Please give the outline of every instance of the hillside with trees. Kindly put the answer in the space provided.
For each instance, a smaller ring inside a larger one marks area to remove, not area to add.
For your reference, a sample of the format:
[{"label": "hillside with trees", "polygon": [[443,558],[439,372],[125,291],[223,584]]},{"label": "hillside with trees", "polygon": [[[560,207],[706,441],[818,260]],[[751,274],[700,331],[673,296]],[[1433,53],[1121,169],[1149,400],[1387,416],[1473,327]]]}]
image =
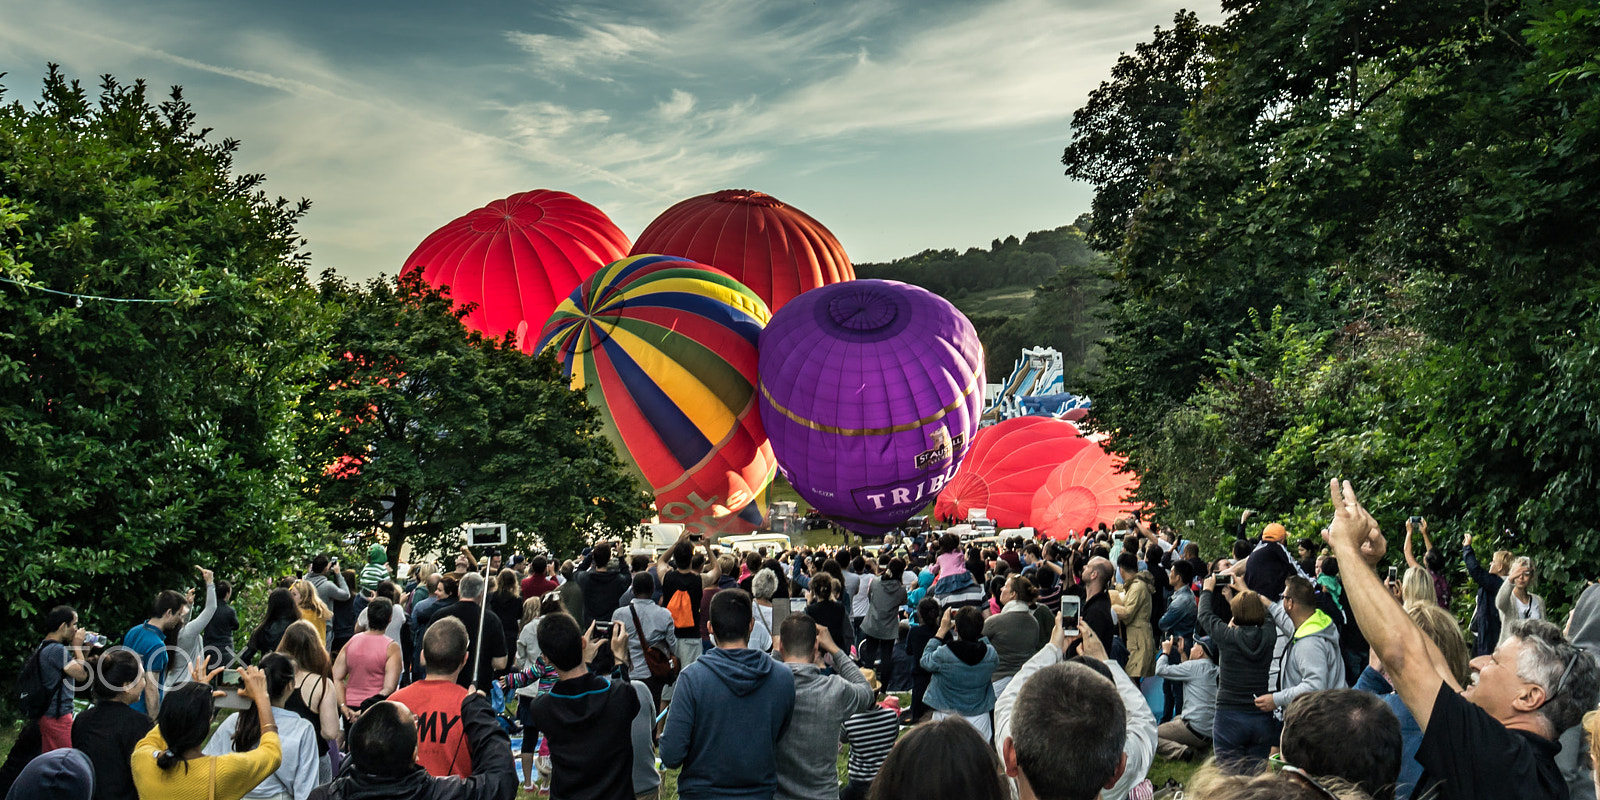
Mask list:
[{"label": "hillside with trees", "polygon": [[970,318],[984,344],[990,381],[996,381],[1008,374],[1023,348],[1047,346],[1062,351],[1069,389],[1082,380],[1099,362],[1104,324],[1098,311],[1108,284],[1103,275],[1107,261],[1092,250],[1081,227],[1069,225],[1051,230],[1031,232],[1020,240],[1014,235],[994,240],[989,249],[929,250],[887,263],[855,264],[856,277],[896,280],[921,286],[948,299]]}]

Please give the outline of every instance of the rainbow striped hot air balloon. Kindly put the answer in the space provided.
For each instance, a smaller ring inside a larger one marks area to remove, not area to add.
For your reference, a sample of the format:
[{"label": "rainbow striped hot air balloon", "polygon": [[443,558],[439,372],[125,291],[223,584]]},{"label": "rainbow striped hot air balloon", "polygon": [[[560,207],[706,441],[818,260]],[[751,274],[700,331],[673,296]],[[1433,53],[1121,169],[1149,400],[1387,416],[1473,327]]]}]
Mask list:
[{"label": "rainbow striped hot air balloon", "polygon": [[771,314],[762,299],[724,272],[676,257],[643,254],[616,261],[587,278],[557,308],[543,328],[536,351],[553,348],[575,390],[584,391],[590,403],[601,410],[604,431],[655,494],[658,513],[664,521],[684,523],[693,531],[710,534],[756,529],[763,521],[762,494],[776,472],[776,460],[757,411],[757,341]]}]

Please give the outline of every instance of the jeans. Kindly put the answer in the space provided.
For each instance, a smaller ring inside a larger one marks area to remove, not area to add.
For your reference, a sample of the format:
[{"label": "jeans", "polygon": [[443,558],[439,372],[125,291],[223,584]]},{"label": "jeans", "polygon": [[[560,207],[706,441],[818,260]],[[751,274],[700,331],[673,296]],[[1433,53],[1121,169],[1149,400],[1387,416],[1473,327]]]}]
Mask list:
[{"label": "jeans", "polygon": [[840,800],[865,800],[872,783],[872,781],[863,781],[855,779],[851,779],[841,788],[840,795]]},{"label": "jeans", "polygon": [[1225,772],[1236,775],[1251,774],[1260,768],[1278,742],[1279,726],[1271,713],[1254,710],[1247,711],[1220,707],[1216,710],[1213,728],[1213,744],[1217,762]]}]

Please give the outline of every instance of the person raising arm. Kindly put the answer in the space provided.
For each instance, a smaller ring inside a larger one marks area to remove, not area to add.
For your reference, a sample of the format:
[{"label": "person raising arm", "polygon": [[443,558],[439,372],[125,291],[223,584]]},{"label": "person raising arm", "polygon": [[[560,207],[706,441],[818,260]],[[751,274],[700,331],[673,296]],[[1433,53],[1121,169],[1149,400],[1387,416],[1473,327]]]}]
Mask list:
[{"label": "person raising arm", "polygon": [[1445,800],[1471,800],[1495,798],[1566,798],[1567,788],[1555,760],[1559,733],[1578,723],[1584,711],[1593,708],[1600,697],[1600,666],[1567,641],[1558,628],[1540,620],[1523,620],[1510,625],[1505,640],[1491,653],[1470,662],[1476,678],[1464,692],[1437,646],[1390,596],[1372,568],[1388,549],[1380,528],[1360,503],[1350,483],[1329,482],[1334,514],[1326,538],[1340,562],[1346,593],[1358,623],[1387,672],[1388,678],[1425,734],[1416,756],[1425,771],[1415,796],[1435,796]]}]

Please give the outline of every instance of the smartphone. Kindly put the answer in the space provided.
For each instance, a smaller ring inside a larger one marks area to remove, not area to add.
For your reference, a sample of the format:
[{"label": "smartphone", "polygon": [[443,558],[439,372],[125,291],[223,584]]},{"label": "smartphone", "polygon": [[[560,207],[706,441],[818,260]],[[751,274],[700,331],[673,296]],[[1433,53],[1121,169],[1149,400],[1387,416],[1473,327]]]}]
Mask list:
[{"label": "smartphone", "polygon": [[242,677],[239,669],[223,669],[220,681],[220,686],[227,688],[237,688],[242,686]]},{"label": "smartphone", "polygon": [[1079,623],[1081,600],[1075,596],[1066,596],[1061,599],[1061,617],[1064,637],[1071,639],[1080,636]]},{"label": "smartphone", "polygon": [[1232,586],[1234,575],[1230,573],[1218,573],[1215,578],[1214,586],[1221,587]]},{"label": "smartphone", "polygon": [[592,637],[592,641],[606,641],[610,639],[612,634],[612,629],[610,623],[602,626],[597,626]]},{"label": "smartphone", "polygon": [[1409,518],[1410,524],[1415,525],[1420,525],[1422,518],[1418,515],[1414,515]]},{"label": "smartphone", "polygon": [[1398,576],[1398,567],[1393,565],[1388,568],[1388,581],[1393,582],[1397,580]]}]

